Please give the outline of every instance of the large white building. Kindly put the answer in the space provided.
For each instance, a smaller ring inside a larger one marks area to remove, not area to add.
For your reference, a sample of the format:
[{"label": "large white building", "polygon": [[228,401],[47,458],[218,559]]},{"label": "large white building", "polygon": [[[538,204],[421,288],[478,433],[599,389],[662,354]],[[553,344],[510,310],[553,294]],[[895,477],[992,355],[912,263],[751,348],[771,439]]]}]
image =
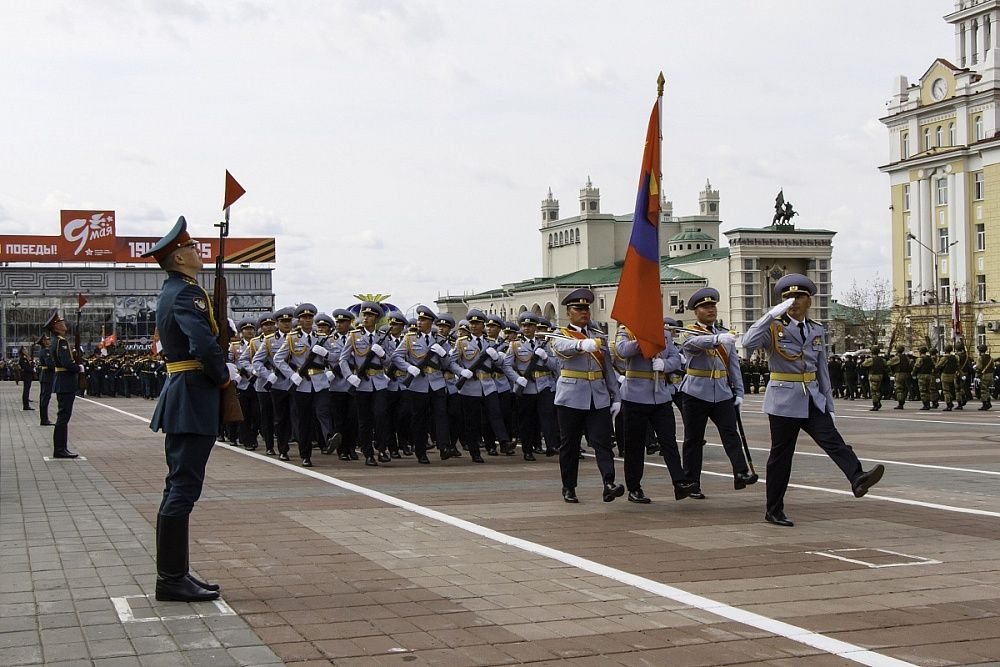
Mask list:
[{"label": "large white building", "polygon": [[[820,289],[815,304],[815,316],[824,320],[829,314],[831,284],[832,231],[820,229],[797,229],[792,225],[735,228],[720,234],[720,193],[708,182],[699,195],[698,215],[675,218],[670,201],[662,201],[660,226],[661,290],[665,315],[677,313],[693,292],[707,284],[721,291],[719,314],[727,326],[742,332],[773,304],[773,283],[788,272],[808,274]],[[600,190],[589,179],[579,193],[579,213],[560,219],[559,202],[550,191],[541,204],[540,247],[543,275],[482,292],[440,296],[436,302],[439,309],[460,318],[473,306],[511,320],[528,309],[560,324],[564,319],[564,309],[559,305],[563,297],[578,287],[592,288],[596,297],[591,317],[602,326],[610,327],[612,310],[632,225],[632,215],[617,215],[601,212]],[[720,237],[725,236],[728,245],[722,245]]]},{"label": "large white building", "polygon": [[913,84],[904,76],[897,76],[885,117],[881,118],[889,133],[889,162],[879,168],[890,177],[893,268],[893,289],[900,303],[894,310],[907,328],[907,338],[918,344],[927,339],[940,346],[950,323],[952,306],[957,299],[964,336],[978,343],[1000,343],[1000,307],[997,303],[1000,280],[1000,111],[1000,0],[958,0],[944,20],[955,27],[954,62],[937,57]]}]

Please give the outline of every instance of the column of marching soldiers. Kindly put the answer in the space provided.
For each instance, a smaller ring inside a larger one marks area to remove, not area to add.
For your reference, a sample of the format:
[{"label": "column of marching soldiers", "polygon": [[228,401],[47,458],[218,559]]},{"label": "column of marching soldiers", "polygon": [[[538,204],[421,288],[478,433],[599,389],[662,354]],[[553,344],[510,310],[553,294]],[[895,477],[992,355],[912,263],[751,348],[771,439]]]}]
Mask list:
[{"label": "column of marching soldiers", "polygon": [[[969,353],[962,341],[957,341],[952,345],[945,345],[942,354],[936,349],[923,346],[909,353],[903,345],[896,346],[894,351],[883,353],[879,345],[873,345],[870,351],[831,357],[828,367],[834,397],[850,400],[871,400],[871,411],[881,410],[883,399],[896,399],[893,409],[902,410],[909,400],[921,403],[920,411],[939,410],[946,412],[963,409],[971,401],[979,401],[978,411],[992,410],[992,399],[1000,395],[1000,376],[994,372],[996,360],[985,345],[979,345],[975,355]],[[768,361],[757,354],[748,359],[741,359],[741,370],[748,393],[758,393],[769,381]]]}]

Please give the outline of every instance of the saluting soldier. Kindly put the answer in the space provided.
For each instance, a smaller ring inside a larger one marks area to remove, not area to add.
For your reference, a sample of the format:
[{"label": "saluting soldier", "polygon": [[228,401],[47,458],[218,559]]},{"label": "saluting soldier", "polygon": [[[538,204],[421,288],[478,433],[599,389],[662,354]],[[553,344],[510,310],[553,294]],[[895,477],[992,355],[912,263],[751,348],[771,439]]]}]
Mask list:
[{"label": "saluting soldier", "polygon": [[164,432],[168,473],[156,524],[156,552],[157,574],[155,595],[157,600],[197,601],[219,598],[218,586],[196,579],[189,571],[188,545],[189,516],[201,493],[207,462],[217,436],[222,392],[229,388],[238,373],[233,365],[227,368],[225,356],[217,341],[218,328],[210,299],[196,279],[203,265],[196,243],[187,233],[185,219],[181,216],[172,230],[142,256],[153,256],[168,274],[157,301],[156,324],[167,365],[168,377],[150,423],[151,430]]},{"label": "saluting soldier", "polygon": [[52,353],[50,339],[48,333],[43,333],[39,340],[40,349],[39,356],[39,378],[40,384],[39,407],[40,426],[54,426],[49,417],[49,406],[53,390],[53,384],[55,377],[55,360]]},{"label": "saluting soldier", "polygon": [[250,340],[240,359],[240,366],[245,369],[249,368],[253,378],[253,397],[257,405],[257,410],[259,429],[265,445],[265,454],[271,456],[275,455],[274,426],[274,409],[270,394],[267,376],[271,373],[260,364],[255,365],[254,361],[265,344],[266,339],[272,337],[276,329],[276,321],[273,313],[269,313],[259,317],[256,323],[261,332]]},{"label": "saluting soldier", "polygon": [[286,338],[291,331],[294,309],[290,307],[284,307],[274,312],[277,329],[271,335],[266,335],[260,348],[254,355],[252,364],[258,376],[265,378],[265,388],[268,388],[274,417],[274,430],[279,460],[289,461],[289,445],[291,430],[291,380],[274,366],[274,357],[283,345]]},{"label": "saluting soldier", "polygon": [[583,288],[573,291],[562,300],[569,321],[568,325],[559,330],[561,335],[550,338],[550,347],[560,362],[560,373],[557,381],[554,400],[561,438],[559,456],[563,500],[569,503],[578,503],[577,488],[581,438],[585,435],[588,443],[594,450],[595,459],[603,482],[602,496],[605,503],[625,494],[624,486],[615,482],[614,454],[612,447],[612,422],[621,409],[619,386],[611,362],[607,338],[602,332],[591,327],[591,305],[595,299],[591,289]]},{"label": "saluting soldier", "polygon": [[987,345],[983,344],[978,346],[978,350],[981,354],[977,360],[976,369],[980,381],[978,397],[982,404],[979,410],[984,411],[992,409],[990,392],[994,381],[994,358],[989,354]]},{"label": "saluting soldier", "polygon": [[347,309],[339,308],[333,311],[334,331],[327,343],[331,351],[327,358],[329,367],[333,374],[330,384],[330,402],[333,434],[327,439],[325,453],[337,452],[339,459],[343,461],[358,460],[356,449],[358,415],[353,395],[350,391],[351,386],[342,372],[339,361],[354,319],[353,313]]},{"label": "saluting soldier", "polygon": [[[342,373],[356,390],[354,394],[358,415],[358,436],[365,459],[365,465],[372,466],[392,461],[387,451],[388,435],[388,404],[387,389],[389,380],[383,371],[388,358],[383,345],[389,335],[376,331],[376,323],[384,314],[382,306],[372,301],[364,301],[360,307],[362,326],[347,335],[339,361]],[[370,352],[372,357],[363,375],[358,375]],[[377,461],[375,453],[376,448],[378,452]],[[373,435],[375,444],[373,449]]]},{"label": "saluting soldier", "polygon": [[317,306],[307,302],[296,307],[295,314],[298,326],[285,337],[273,360],[274,367],[290,380],[293,386],[290,390],[293,403],[296,425],[296,435],[302,467],[313,467],[311,460],[316,394],[329,386],[325,371],[325,359],[329,351],[319,343],[321,338],[313,329]]},{"label": "saluting soldier", "polygon": [[504,359],[504,371],[512,385],[521,387],[521,392],[517,399],[518,425],[524,461],[535,461],[534,452],[540,451],[541,442],[544,437],[547,452],[556,453],[558,444],[555,426],[553,380],[551,367],[557,363],[554,357],[549,355],[544,342],[536,339],[539,317],[530,311],[524,311],[518,318],[523,338],[512,341]]},{"label": "saluting soldier", "polygon": [[851,483],[853,494],[860,499],[884,475],[884,466],[880,464],[865,472],[858,457],[836,429],[834,400],[828,373],[824,326],[808,318],[811,301],[817,290],[814,282],[802,274],[788,274],[776,282],[774,294],[783,300],[750,327],[743,337],[743,345],[749,349],[763,348],[768,351],[771,376],[765,393],[764,410],[768,415],[771,432],[771,450],[767,464],[767,472],[765,520],[776,525],[792,526],[793,522],[785,515],[783,498],[789,481],[796,440],[801,429],[809,434],[838,466]]},{"label": "saluting soldier", "polygon": [[899,345],[896,349],[896,354],[887,361],[888,368],[893,372],[894,390],[896,399],[898,404],[893,409],[903,409],[908,395],[908,384],[910,377],[912,364],[910,359],[905,352],[905,346]]},{"label": "saluting soldier", "polygon": [[676,501],[685,498],[694,486],[686,481],[676,438],[676,424],[672,401],[677,386],[670,382],[670,374],[683,368],[683,361],[673,341],[670,326],[676,326],[676,319],[664,317],[665,349],[651,358],[645,357],[637,340],[625,325],[619,325],[616,352],[625,360],[624,381],[621,386],[622,408],[624,423],[623,444],[625,456],[624,470],[629,502],[650,503],[641,486],[646,448],[647,429],[651,428],[658,442],[660,451],[672,480]]},{"label": "saluting soldier", "polygon": [[428,438],[433,426],[442,461],[451,458],[453,453],[447,410],[447,384],[443,369],[448,362],[448,351],[441,343],[440,337],[432,333],[432,327],[437,315],[426,305],[419,305],[416,310],[416,331],[406,334],[394,350],[390,359],[395,369],[412,377],[409,386],[404,388],[408,396],[411,412],[409,439],[415,449],[417,461],[422,464],[430,464],[426,452]]},{"label": "saluting soldier", "polygon": [[710,418],[717,428],[725,451],[731,463],[734,477],[734,488],[739,490],[758,482],[758,476],[750,471],[737,427],[737,411],[743,401],[744,392],[735,345],[735,336],[727,331],[716,327],[717,306],[720,296],[718,290],[710,287],[698,289],[688,300],[688,309],[694,312],[697,322],[691,327],[705,334],[688,336],[680,346],[687,360],[686,374],[679,388],[684,395],[682,413],[685,429],[683,448],[684,478],[693,485],[687,496],[697,499],[705,499],[700,484],[702,470],[705,429]]},{"label": "saluting soldier", "polygon": [[868,385],[873,406],[869,411],[878,411],[882,405],[881,387],[883,379],[887,371],[887,366],[886,361],[881,355],[881,350],[880,345],[876,344],[871,347],[871,357],[862,362],[861,367],[867,371],[868,375]]},{"label": "saluting soldier", "polygon": [[78,454],[70,450],[68,444],[68,424],[72,416],[73,406],[79,385],[78,373],[84,372],[83,367],[75,362],[70,346],[65,337],[67,326],[65,321],[55,309],[43,327],[55,336],[55,341],[53,355],[55,375],[53,381],[53,390],[57,398],[57,417],[53,434],[53,458],[76,458]]}]

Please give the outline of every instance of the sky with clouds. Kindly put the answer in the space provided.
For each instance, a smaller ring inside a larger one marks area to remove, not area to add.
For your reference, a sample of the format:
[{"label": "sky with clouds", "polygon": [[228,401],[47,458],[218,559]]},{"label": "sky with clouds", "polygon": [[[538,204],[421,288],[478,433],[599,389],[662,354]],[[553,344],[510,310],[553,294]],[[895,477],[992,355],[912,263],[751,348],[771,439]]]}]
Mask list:
[{"label": "sky with clouds", "polygon": [[631,212],[648,115],[659,70],[665,73],[664,187],[677,215],[693,215],[706,177],[721,191],[722,229],[769,224],[778,187],[801,213],[797,225],[834,229],[834,296],[890,270],[888,177],[876,169],[887,161],[888,139],[881,117],[896,74],[916,80],[936,57],[954,58],[953,31],[941,18],[955,6],[950,0],[840,0],[836,2],[696,0],[615,2],[511,0],[499,4],[467,0],[55,0],[44,2],[3,1],[0,71],[3,159],[0,163],[0,233],[56,234],[59,209],[116,209],[119,235],[158,235],[183,213],[195,235],[208,236],[220,215],[224,169],[229,169],[249,192],[232,209],[233,236],[276,236],[278,257],[273,283],[279,304],[310,300],[326,311],[353,302],[357,292],[390,293],[398,306],[432,301],[440,294],[484,289],[541,274],[539,204],[549,186],[569,216],[588,174],[601,191],[604,212]]}]

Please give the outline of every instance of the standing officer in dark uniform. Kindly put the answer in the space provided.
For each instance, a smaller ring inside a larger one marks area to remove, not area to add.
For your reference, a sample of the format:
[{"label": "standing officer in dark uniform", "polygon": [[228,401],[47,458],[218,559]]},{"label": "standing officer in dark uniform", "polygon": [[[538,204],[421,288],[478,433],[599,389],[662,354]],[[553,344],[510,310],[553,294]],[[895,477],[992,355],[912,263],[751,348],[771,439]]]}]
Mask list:
[{"label": "standing officer in dark uniform", "polygon": [[65,320],[54,310],[44,327],[56,336],[55,349],[53,353],[55,376],[53,383],[53,391],[56,395],[58,408],[53,438],[53,458],[77,458],[77,454],[68,448],[68,424],[72,416],[72,411],[78,388],[78,373],[83,371],[82,367],[75,362],[68,342],[64,336],[67,330]]},{"label": "standing officer in dark uniform", "polygon": [[749,328],[742,339],[746,349],[767,349],[771,376],[765,393],[764,412],[768,414],[771,433],[771,449],[767,465],[766,506],[765,521],[790,528],[794,524],[783,512],[783,500],[790,476],[795,445],[800,429],[810,435],[838,466],[851,483],[853,494],[859,498],[881,479],[885,468],[880,464],[865,472],[858,457],[837,430],[834,421],[835,406],[828,372],[825,330],[822,325],[808,318],[808,311],[817,286],[807,277],[800,274],[788,274],[775,283],[775,294],[785,300],[773,308]]},{"label": "standing officer in dark uniform", "polygon": [[50,347],[50,339],[47,333],[43,333],[38,341],[41,348],[39,356],[40,370],[39,376],[40,380],[39,413],[41,426],[52,426],[53,424],[49,419],[49,406],[53,389],[55,370],[55,362]]},{"label": "standing officer in dark uniform", "polygon": [[227,368],[224,352],[217,343],[218,325],[215,321],[211,299],[195,278],[204,266],[196,242],[187,234],[185,217],[180,217],[172,230],[142,256],[152,256],[168,274],[157,302],[156,323],[168,376],[150,423],[151,430],[165,432],[165,451],[168,470],[162,501],[158,511],[156,540],[157,562],[156,599],[183,601],[213,600],[219,597],[218,586],[199,581],[189,573],[188,543],[189,516],[202,490],[207,462],[218,433],[221,394],[239,375],[234,366]]},{"label": "standing officer in dark uniform", "polygon": [[30,391],[34,375],[34,368],[32,354],[28,352],[28,346],[22,346],[20,349],[18,364],[23,384],[22,389],[22,403],[24,411],[31,411],[35,409],[30,406]]}]

